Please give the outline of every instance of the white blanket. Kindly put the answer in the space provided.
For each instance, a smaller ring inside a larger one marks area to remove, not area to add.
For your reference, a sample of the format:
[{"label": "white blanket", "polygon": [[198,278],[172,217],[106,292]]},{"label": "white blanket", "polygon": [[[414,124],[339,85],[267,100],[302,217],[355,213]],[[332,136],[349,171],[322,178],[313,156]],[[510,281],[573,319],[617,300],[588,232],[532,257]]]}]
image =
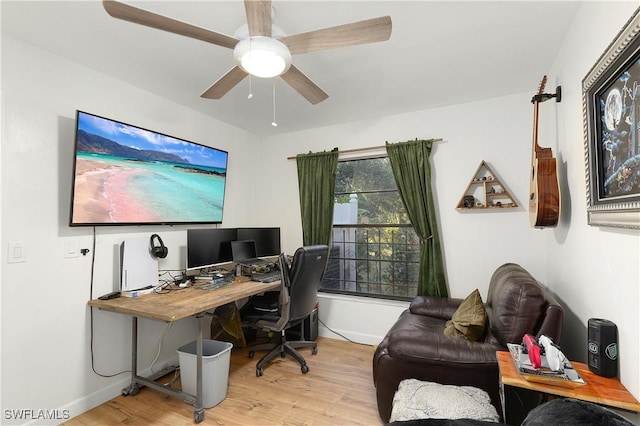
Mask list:
[{"label": "white blanket", "polygon": [[450,419],[470,419],[499,422],[499,417],[497,411],[491,404],[489,395],[484,391],[475,387],[467,386],[441,385],[437,383],[420,381],[415,379],[406,379],[401,381],[394,397],[390,422],[408,420],[431,418]]}]

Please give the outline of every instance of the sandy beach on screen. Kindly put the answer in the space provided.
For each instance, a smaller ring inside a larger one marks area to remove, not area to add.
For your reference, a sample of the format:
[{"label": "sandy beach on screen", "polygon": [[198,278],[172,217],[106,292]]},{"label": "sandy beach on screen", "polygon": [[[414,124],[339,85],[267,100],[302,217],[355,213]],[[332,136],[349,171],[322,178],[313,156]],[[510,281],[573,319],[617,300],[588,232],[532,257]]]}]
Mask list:
[{"label": "sandy beach on screen", "polygon": [[101,223],[154,221],[152,215],[140,208],[139,203],[126,192],[127,182],[131,177],[146,172],[135,168],[111,165],[100,161],[77,159],[76,164],[76,178],[74,192],[75,206],[73,214],[73,221],[79,223]]}]

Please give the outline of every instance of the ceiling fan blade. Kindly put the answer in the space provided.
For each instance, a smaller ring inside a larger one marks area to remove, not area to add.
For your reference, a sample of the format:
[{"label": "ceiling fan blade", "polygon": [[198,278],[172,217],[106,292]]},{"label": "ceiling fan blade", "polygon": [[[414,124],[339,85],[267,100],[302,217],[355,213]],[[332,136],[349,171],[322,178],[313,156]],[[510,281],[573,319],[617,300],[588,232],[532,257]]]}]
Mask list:
[{"label": "ceiling fan blade", "polygon": [[272,31],[271,0],[244,0],[246,15],[250,36],[258,36],[271,37]]},{"label": "ceiling fan blade", "polygon": [[200,40],[227,48],[233,49],[238,42],[235,38],[183,22],[161,15],[141,9],[113,0],[103,0],[103,6],[109,15],[115,18],[188,37]]},{"label": "ceiling fan blade", "polygon": [[316,104],[328,98],[328,94],[326,93],[301,71],[293,65],[291,65],[288,71],[281,75],[284,81],[304,97],[312,104]]},{"label": "ceiling fan blade", "polygon": [[383,17],[375,18],[298,34],[279,38],[279,40],[287,46],[292,54],[299,54],[329,49],[389,40],[392,27],[391,17],[387,16]]},{"label": "ceiling fan blade", "polygon": [[220,99],[230,90],[234,87],[248,75],[247,73],[237,66],[233,68],[220,78],[204,92],[200,96],[204,98],[213,99]]}]

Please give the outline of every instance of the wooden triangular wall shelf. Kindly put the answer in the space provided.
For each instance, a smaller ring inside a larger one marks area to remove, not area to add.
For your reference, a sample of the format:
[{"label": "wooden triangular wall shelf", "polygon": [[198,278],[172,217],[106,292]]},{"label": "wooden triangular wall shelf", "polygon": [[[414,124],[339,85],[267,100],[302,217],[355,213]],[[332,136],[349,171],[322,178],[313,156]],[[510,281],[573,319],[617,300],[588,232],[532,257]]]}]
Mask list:
[{"label": "wooden triangular wall shelf", "polygon": [[456,207],[457,210],[505,209],[506,208],[515,208],[519,206],[506,188],[486,163],[482,161],[465,190]]}]

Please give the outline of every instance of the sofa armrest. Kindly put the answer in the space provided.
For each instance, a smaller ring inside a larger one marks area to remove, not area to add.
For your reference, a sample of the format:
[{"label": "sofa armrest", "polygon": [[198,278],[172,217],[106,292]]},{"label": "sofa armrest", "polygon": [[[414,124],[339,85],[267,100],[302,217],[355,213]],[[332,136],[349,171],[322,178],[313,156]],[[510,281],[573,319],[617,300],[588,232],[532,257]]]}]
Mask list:
[{"label": "sofa armrest", "polygon": [[477,368],[483,365],[494,368],[497,363],[496,352],[507,349],[496,343],[474,342],[465,339],[436,332],[429,331],[401,330],[388,335],[387,350],[390,356],[403,362],[418,363],[422,365],[431,364],[441,367],[450,366],[458,368],[466,364],[473,368]]},{"label": "sofa armrest", "polygon": [[412,314],[429,316],[446,320],[451,319],[453,315],[463,300],[458,298],[448,298],[428,296],[418,296],[411,301],[409,308]]},{"label": "sofa armrest", "polygon": [[564,308],[551,297],[547,299],[550,301],[545,313],[544,318],[536,337],[540,337],[540,335],[545,335],[553,340],[554,343],[560,344],[560,340],[562,333],[564,314]]}]

